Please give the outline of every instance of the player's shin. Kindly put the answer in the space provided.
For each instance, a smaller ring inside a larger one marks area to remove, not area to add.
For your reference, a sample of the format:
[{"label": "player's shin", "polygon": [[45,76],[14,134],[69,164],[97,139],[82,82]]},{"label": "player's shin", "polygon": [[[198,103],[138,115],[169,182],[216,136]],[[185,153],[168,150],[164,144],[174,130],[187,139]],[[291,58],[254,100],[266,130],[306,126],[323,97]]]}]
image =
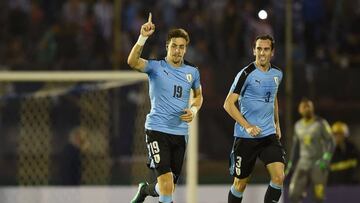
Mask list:
[{"label": "player's shin", "polygon": [[282,186],[274,184],[275,183],[270,182],[270,183],[266,192],[264,200],[265,203],[271,203],[278,202],[282,193]]}]

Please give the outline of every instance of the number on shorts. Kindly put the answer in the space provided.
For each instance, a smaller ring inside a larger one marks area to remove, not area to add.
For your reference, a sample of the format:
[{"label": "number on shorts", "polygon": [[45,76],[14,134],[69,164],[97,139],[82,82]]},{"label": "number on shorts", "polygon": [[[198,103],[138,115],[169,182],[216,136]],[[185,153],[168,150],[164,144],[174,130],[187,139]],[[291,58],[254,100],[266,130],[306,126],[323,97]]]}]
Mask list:
[{"label": "number on shorts", "polygon": [[241,173],[241,163],[242,159],[241,156],[237,156],[236,158],[235,169],[237,175],[239,176]]},{"label": "number on shorts", "polygon": [[149,143],[151,152],[152,154],[156,154],[159,153],[160,149],[159,150],[158,142],[156,141]]},{"label": "number on shorts", "polygon": [[158,163],[160,162],[160,153],[159,155],[160,149],[157,141],[152,141],[154,142],[150,142],[149,145],[149,146],[151,153],[153,156],[155,162]]}]

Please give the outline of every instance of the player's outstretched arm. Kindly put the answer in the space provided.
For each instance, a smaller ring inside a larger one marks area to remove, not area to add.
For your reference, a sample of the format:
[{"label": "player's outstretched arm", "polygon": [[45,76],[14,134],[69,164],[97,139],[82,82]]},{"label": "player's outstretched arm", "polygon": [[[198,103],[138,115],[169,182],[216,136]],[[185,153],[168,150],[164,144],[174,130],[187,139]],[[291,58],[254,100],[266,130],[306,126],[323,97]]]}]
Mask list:
[{"label": "player's outstretched arm", "polygon": [[143,72],[147,64],[147,60],[140,58],[143,48],[144,45],[148,37],[153,34],[155,30],[155,26],[152,22],[152,15],[153,14],[149,13],[148,21],[144,24],[141,26],[140,35],[137,42],[136,43],[133,47],[128,57],[127,61],[130,67],[136,70]]},{"label": "player's outstretched arm", "polygon": [[238,100],[239,96],[239,94],[234,93],[230,92],[226,98],[223,106],[227,113],[238,123],[246,129],[247,133],[254,137],[260,134],[261,130],[258,126],[252,125],[247,122],[247,121],[243,116],[235,104]]}]

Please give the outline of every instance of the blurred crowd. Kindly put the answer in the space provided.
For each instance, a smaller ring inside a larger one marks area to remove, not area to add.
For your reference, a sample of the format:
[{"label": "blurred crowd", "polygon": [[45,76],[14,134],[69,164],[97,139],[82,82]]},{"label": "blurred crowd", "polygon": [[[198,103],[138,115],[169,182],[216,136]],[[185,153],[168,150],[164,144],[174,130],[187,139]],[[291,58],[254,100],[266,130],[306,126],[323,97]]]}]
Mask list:
[{"label": "blurred crowd", "polygon": [[[285,0],[278,1],[256,0],[146,0],[141,1],[131,0],[121,0],[121,24],[121,46],[124,56],[112,56],[114,40],[113,34],[114,10],[114,0],[6,0],[0,2],[0,22],[3,28],[0,32],[1,46],[1,64],[9,69],[111,69],[112,57],[126,57],[138,34],[140,25],[145,21],[148,12],[152,12],[157,29],[151,44],[147,45],[148,55],[155,57],[161,57],[163,53],[165,33],[172,27],[184,27],[191,35],[191,43],[188,55],[188,59],[204,69],[222,69],[242,66],[242,59],[247,59],[252,56],[252,41],[256,35],[266,33],[274,35],[277,43],[278,52],[276,61],[282,65],[284,52]],[[360,21],[360,1],[328,0],[293,0],[293,21],[295,49],[295,61],[315,64],[328,63],[343,68],[349,68],[360,65],[359,46],[360,27],[354,25]],[[267,19],[261,20],[256,16],[261,9],[266,10],[269,14]]]},{"label": "blurred crowd", "polygon": [[[119,23],[120,50],[114,53],[114,42],[115,0],[5,0],[0,3],[0,68],[11,70],[88,70],[127,69],[126,58],[139,33],[139,27],[146,19],[148,12],[153,12],[156,34],[147,42],[144,57],[157,58],[164,56],[166,32],[173,27],[182,27],[190,32],[191,42],[186,59],[200,67],[204,81],[214,81],[204,84],[206,97],[216,97],[220,91],[223,95],[224,80],[230,85],[229,79],[252,58],[252,41],[256,35],[266,33],[274,35],[277,43],[275,63],[284,69],[285,19],[285,0],[154,0],[120,0],[120,25]],[[360,1],[330,0],[293,0],[294,66],[295,72],[305,84],[304,92],[313,96],[326,91],[318,90],[315,79],[324,69],[351,69],[360,67],[360,28],[356,25],[360,20]],[[257,15],[262,8],[268,12],[268,19],[260,20]],[[353,86],[353,82],[345,81],[344,85]],[[114,66],[118,61],[120,65]],[[216,81],[221,81],[221,85]]]}]

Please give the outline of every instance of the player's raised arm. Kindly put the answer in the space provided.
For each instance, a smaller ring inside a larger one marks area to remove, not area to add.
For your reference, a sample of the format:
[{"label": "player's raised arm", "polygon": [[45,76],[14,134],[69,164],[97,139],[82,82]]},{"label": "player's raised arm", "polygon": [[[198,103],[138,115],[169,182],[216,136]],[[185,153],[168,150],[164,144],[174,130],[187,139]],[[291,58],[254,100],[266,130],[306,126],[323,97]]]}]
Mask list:
[{"label": "player's raised arm", "polygon": [[133,47],[128,57],[127,63],[128,63],[130,67],[136,70],[143,72],[147,64],[147,60],[140,58],[143,48],[144,45],[148,37],[153,34],[155,30],[155,26],[152,22],[152,15],[153,14],[149,13],[148,21],[146,23],[141,26],[140,35],[136,43]]}]

